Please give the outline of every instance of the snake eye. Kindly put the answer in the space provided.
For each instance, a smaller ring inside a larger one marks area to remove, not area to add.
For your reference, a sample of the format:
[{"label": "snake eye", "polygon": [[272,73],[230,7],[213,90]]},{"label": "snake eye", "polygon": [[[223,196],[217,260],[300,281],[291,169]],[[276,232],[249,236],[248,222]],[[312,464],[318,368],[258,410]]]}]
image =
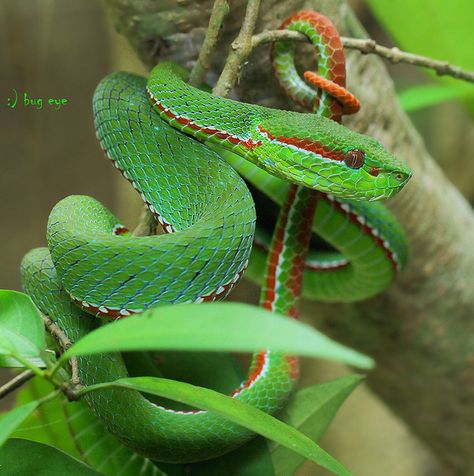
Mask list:
[{"label": "snake eye", "polygon": [[354,149],[347,152],[344,158],[344,162],[349,168],[353,169],[357,169],[361,168],[364,164],[365,160],[365,154],[362,150]]}]

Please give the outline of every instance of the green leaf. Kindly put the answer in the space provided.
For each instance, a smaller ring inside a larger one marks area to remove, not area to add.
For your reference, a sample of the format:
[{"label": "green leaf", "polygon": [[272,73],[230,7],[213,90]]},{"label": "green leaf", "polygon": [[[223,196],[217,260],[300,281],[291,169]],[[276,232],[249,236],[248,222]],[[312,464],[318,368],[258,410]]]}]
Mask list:
[{"label": "green leaf", "polygon": [[11,434],[39,405],[39,401],[33,401],[21,406],[17,407],[0,416],[0,446],[4,444]]},{"label": "green leaf", "polygon": [[454,0],[450,1],[442,0],[396,0],[366,0],[371,9],[401,48],[411,52],[431,57],[435,59],[444,60],[468,69],[474,69],[474,56],[472,52],[472,45],[474,41],[474,30],[472,26],[472,18],[474,18],[474,2],[470,0]]},{"label": "green leaf", "polygon": [[23,439],[10,439],[0,450],[0,470],[1,474],[10,475],[27,476],[31,475],[40,476],[101,476],[101,474],[90,468],[83,463],[57,449],[47,445]]},{"label": "green leaf", "polygon": [[[179,465],[167,465],[159,462],[159,468],[150,460],[139,455],[125,446],[106,430],[102,423],[97,419],[82,401],[64,404],[68,426],[75,444],[79,448],[85,462],[95,469],[108,476],[134,476],[138,473],[142,476],[157,476],[163,473],[159,469],[166,469],[167,474],[188,476],[235,475],[244,476],[249,475],[274,476],[260,471],[263,465],[257,465],[254,473],[240,473],[234,472],[235,467],[253,463],[249,460],[242,461],[232,457],[232,453],[216,459],[202,463]],[[159,370],[165,375],[194,382],[198,382],[222,392],[229,392],[238,387],[244,377],[240,368],[229,354],[207,353],[160,352],[159,357]],[[129,372],[134,376],[149,375],[157,370],[153,365],[153,356],[136,352],[123,354]],[[268,452],[267,457],[272,468],[271,458]]]},{"label": "green leaf", "polygon": [[[11,436],[15,438],[24,438],[53,446],[76,457],[80,456],[70,432],[66,416],[63,410],[63,405],[67,405],[65,397],[59,396],[59,402],[55,399],[44,403],[21,424]],[[39,400],[51,393],[54,388],[52,384],[41,378],[35,377],[17,394],[16,405],[21,405],[34,400]]]},{"label": "green leaf", "polygon": [[[229,354],[198,352],[168,352],[159,352],[159,365],[162,375],[155,376],[170,378],[205,387],[228,395],[239,386],[245,377],[241,367],[237,363]],[[255,438],[235,450],[220,457],[201,462],[183,465],[159,463],[160,468],[170,476],[274,476],[273,464],[266,440],[262,438]],[[135,373],[130,376],[151,375],[150,373]],[[160,404],[168,406],[167,400],[161,398]],[[126,359],[128,369],[130,373],[130,361]],[[172,406],[179,409],[178,403],[174,402]],[[190,409],[188,405],[181,404],[184,409]]]},{"label": "green leaf", "polygon": [[111,387],[127,388],[168,398],[197,408],[214,412],[233,422],[251,430],[286,447],[338,475],[351,475],[350,471],[322,449],[308,437],[294,428],[256,408],[243,402],[208,389],[181,382],[165,379],[149,377],[137,377],[133,378],[123,378],[112,382],[94,385],[83,389],[84,393]]},{"label": "green leaf", "polygon": [[61,361],[76,356],[117,351],[146,350],[176,350],[248,352],[269,348],[273,351],[328,359],[363,368],[371,368],[373,363],[372,359],[333,341],[306,324],[267,311],[258,307],[237,303],[215,303],[202,305],[186,304],[159,307],[139,315],[112,323],[95,330],[76,343],[62,355]]},{"label": "green leaf", "polygon": [[[400,48],[409,52],[427,56],[439,60],[446,61],[454,65],[469,70],[474,70],[474,56],[472,52],[472,45],[474,41],[474,30],[471,25],[474,17],[474,2],[470,0],[454,0],[450,1],[442,0],[366,0],[374,14]],[[437,83],[445,85],[451,92],[430,91],[425,93],[418,90],[424,98],[413,99],[415,104],[422,103],[426,106],[431,99],[432,104],[451,99],[469,99],[468,105],[473,113],[473,103],[472,99],[474,88],[473,83],[466,83],[448,76],[437,76],[433,70],[420,68],[432,77]],[[464,89],[465,93],[461,93],[460,89]]]},{"label": "green leaf", "polygon": [[29,297],[23,293],[7,290],[0,290],[0,333],[1,337],[0,346],[0,366],[12,366],[21,367],[22,365],[12,358],[12,354],[35,361],[43,362],[39,357],[40,352],[45,349],[45,332],[43,322],[40,314]]},{"label": "green leaf", "polygon": [[[329,425],[342,404],[364,378],[358,375],[351,375],[328,382],[306,388],[297,392],[281,415],[282,420],[298,429],[313,440],[318,441]],[[271,450],[277,476],[292,475],[305,460],[301,456],[280,445],[272,445]]]},{"label": "green leaf", "polygon": [[462,83],[451,85],[423,85],[410,87],[398,93],[398,97],[401,105],[405,111],[410,112],[441,103],[449,100],[474,97],[474,87]]}]

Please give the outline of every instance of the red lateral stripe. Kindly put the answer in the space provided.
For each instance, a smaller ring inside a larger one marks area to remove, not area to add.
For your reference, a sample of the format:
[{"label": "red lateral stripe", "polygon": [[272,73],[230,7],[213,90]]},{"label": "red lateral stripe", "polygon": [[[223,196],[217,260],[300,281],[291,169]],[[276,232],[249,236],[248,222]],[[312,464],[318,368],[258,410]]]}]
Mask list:
[{"label": "red lateral stripe", "polygon": [[240,281],[247,267],[248,266],[244,265],[243,269],[236,274],[235,278],[226,283],[222,285],[217,289],[208,294],[199,296],[203,302],[212,302],[218,299],[222,299],[226,297],[230,292]]},{"label": "red lateral stripe", "polygon": [[266,350],[257,354],[255,364],[246,381],[231,394],[231,397],[235,397],[245,389],[250,387],[260,376],[266,363],[268,357]]},{"label": "red lateral stripe", "polygon": [[352,211],[348,211],[344,210],[339,202],[334,200],[330,200],[327,196],[327,194],[321,193],[321,197],[324,199],[340,212],[345,215],[350,222],[358,226],[363,233],[371,237],[374,241],[376,245],[383,250],[395,270],[399,270],[400,266],[398,262],[395,257],[394,252],[384,244],[384,239],[379,236],[375,236],[373,232],[375,229],[366,224],[361,223],[358,219],[358,215]]},{"label": "red lateral stripe", "polygon": [[226,140],[235,145],[241,145],[247,149],[252,150],[256,147],[260,146],[263,142],[259,141],[254,141],[250,138],[245,140],[240,138],[237,136],[224,131],[221,131],[213,127],[201,126],[197,124],[192,120],[183,116],[177,116],[169,109],[164,107],[159,100],[158,101],[147,87],[147,92],[150,98],[157,107],[161,111],[171,119],[175,120],[182,125],[190,128],[196,131],[201,132],[209,136],[214,136],[224,141]]},{"label": "red lateral stripe", "polygon": [[[310,71],[305,71],[304,74],[305,79],[316,87],[326,91],[334,100],[331,105],[337,105],[337,117],[339,118],[341,114],[353,114],[359,111],[360,107],[360,103],[358,99],[344,87],[326,78],[322,77],[315,73]],[[335,120],[333,116],[330,117]]]},{"label": "red lateral stripe", "polygon": [[[104,306],[97,306],[78,299],[71,296],[71,299],[76,305],[89,314],[93,314],[97,316],[105,317],[111,319],[120,319],[136,313],[132,311],[120,309],[112,309],[108,307]],[[122,313],[124,310],[127,314],[125,315]]]},{"label": "red lateral stripe", "polygon": [[116,224],[113,229],[112,232],[113,235],[119,235],[124,234],[129,232],[129,229],[123,225],[119,224]]},{"label": "red lateral stripe", "polygon": [[[318,263],[314,263],[309,261],[305,261],[305,268],[312,271],[319,272],[325,272],[332,271],[346,267],[350,264],[349,260],[343,263],[337,263],[339,262],[333,264],[329,262],[326,266],[323,266]],[[267,254],[269,250],[268,244],[261,241],[254,237],[254,246]]]},{"label": "red lateral stripe", "polygon": [[296,186],[290,186],[288,197],[285,202],[285,209],[280,212],[280,216],[285,219],[279,223],[279,227],[275,230],[272,244],[269,255],[267,259],[268,270],[267,273],[267,279],[265,285],[265,298],[262,307],[271,311],[276,297],[276,292],[275,288],[277,279],[276,274],[280,258],[284,245],[284,237],[285,227],[288,220],[288,214],[290,209],[294,202],[296,195]]},{"label": "red lateral stripe", "polygon": [[343,161],[345,156],[341,151],[333,150],[329,148],[323,144],[319,142],[301,138],[280,136],[276,137],[271,134],[271,132],[265,129],[259,124],[258,128],[260,132],[266,134],[269,139],[278,141],[280,143],[292,145],[300,149],[309,151],[316,154],[320,155],[327,159],[338,161]]},{"label": "red lateral stripe", "polygon": [[[312,191],[303,191],[310,194],[298,216],[298,222],[296,223],[298,231],[294,238],[296,242],[292,245],[300,250],[294,257],[291,264],[289,280],[287,284],[293,295],[293,305],[288,312],[289,316],[294,318],[298,318],[298,304],[301,292],[305,262],[312,232],[312,225],[317,199],[320,192]],[[293,186],[297,190],[296,186]]]},{"label": "red lateral stripe", "polygon": [[289,375],[292,380],[297,380],[299,376],[299,359],[297,356],[287,355],[286,358],[287,362],[289,366]]}]

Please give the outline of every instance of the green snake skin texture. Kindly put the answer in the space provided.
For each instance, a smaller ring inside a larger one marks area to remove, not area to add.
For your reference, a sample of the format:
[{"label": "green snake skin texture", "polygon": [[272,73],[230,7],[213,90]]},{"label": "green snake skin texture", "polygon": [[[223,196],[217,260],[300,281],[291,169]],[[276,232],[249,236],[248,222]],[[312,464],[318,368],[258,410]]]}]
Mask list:
[{"label": "green snake skin texture", "polygon": [[[399,191],[412,175],[410,169],[391,154],[376,140],[352,131],[329,119],[311,114],[277,110],[216,97],[192,87],[180,80],[183,72],[172,63],[164,62],[155,67],[151,74],[147,88],[150,95],[160,110],[160,115],[173,126],[204,141],[208,141],[246,158],[271,174],[299,185],[345,197],[372,200],[388,198]],[[365,152],[365,164],[359,169],[355,170],[347,166],[343,160],[332,160],[323,154],[341,157],[355,149]],[[370,175],[370,170],[375,168],[381,171],[377,176]],[[212,128],[209,127],[209,110],[213,111]]]},{"label": "green snake skin texture", "polygon": [[[320,191],[313,230],[337,250],[330,252],[311,252],[307,258],[302,294],[327,301],[351,301],[367,298],[386,287],[406,261],[406,242],[403,232],[390,213],[378,204],[354,201],[387,198],[398,192],[412,175],[408,167],[385,150],[376,140],[356,133],[328,119],[311,114],[275,110],[216,97],[185,84],[183,69],[167,61],[154,68],[148,80],[128,73],[113,73],[102,80],[94,93],[93,105],[95,126],[101,146],[123,176],[133,184],[166,233],[158,236],[133,237],[113,214],[91,197],[69,196],[58,203],[50,214],[47,233],[48,247],[30,251],[21,266],[23,286],[42,312],[49,315],[73,343],[102,323],[93,314],[116,319],[151,308],[158,313],[160,304],[211,301],[225,298],[247,267],[249,277],[261,283],[269,237],[255,229],[256,216],[252,197],[238,172],[278,204],[282,204],[290,182]],[[108,389],[88,394],[85,399],[94,413],[119,440],[139,454],[157,461],[190,462],[216,457],[235,448],[253,436],[249,431],[210,412],[174,410],[153,402],[137,392]],[[271,414],[282,408],[293,386],[291,361],[269,351],[255,357],[247,378],[232,396]],[[80,378],[84,386],[127,376],[127,370],[121,355],[107,354],[79,359]],[[347,158],[355,149],[364,155],[364,164],[356,169],[348,165]]]}]

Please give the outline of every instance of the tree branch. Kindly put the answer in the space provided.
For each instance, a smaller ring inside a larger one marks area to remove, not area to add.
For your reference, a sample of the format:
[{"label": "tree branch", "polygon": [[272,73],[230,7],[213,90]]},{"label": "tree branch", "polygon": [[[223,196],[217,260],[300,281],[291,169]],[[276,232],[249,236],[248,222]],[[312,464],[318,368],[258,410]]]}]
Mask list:
[{"label": "tree branch", "polygon": [[260,0],[249,0],[247,6],[245,16],[238,37],[231,43],[231,49],[228,55],[222,72],[213,90],[213,95],[223,96],[227,96],[234,86],[238,78],[243,64],[251,53],[253,48],[252,43],[252,37],[258,17],[258,13],[260,6]]},{"label": "tree branch", "polygon": [[31,370],[27,370],[17,375],[11,380],[0,387],[0,399],[1,399],[12,392],[20,387],[25,383],[35,376],[35,374]]},{"label": "tree branch", "polygon": [[225,19],[229,12],[229,6],[227,0],[215,0],[211,14],[208,27],[206,33],[198,58],[190,74],[189,83],[194,86],[199,86],[204,80],[206,73],[210,67],[210,63],[211,57],[216,45],[219,32]]},{"label": "tree branch", "polygon": [[[341,37],[342,42],[345,48],[357,50],[363,54],[375,54],[384,58],[393,64],[402,63],[428,68],[433,70],[439,75],[446,75],[469,82],[474,82],[474,71],[468,71],[444,61],[435,60],[435,59],[402,51],[396,47],[389,48],[380,45],[371,39],[359,39],[355,38]],[[300,42],[308,42],[308,37],[299,32],[288,30],[268,30],[253,36],[252,41],[252,47],[254,48],[267,43],[281,40]]]}]

